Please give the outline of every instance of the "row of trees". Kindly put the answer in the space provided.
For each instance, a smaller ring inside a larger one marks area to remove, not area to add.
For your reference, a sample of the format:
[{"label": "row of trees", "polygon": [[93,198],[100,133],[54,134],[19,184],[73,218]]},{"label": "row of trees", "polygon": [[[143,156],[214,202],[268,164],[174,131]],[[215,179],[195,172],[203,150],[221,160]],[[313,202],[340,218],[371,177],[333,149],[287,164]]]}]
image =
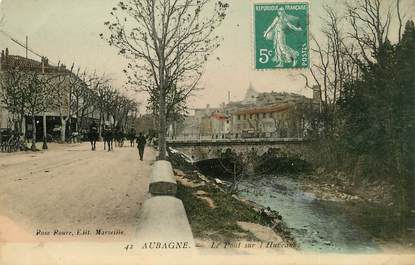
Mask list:
[{"label": "row of trees", "polygon": [[330,6],[325,6],[325,18],[322,30],[326,41],[314,39],[315,64],[310,68],[310,73],[320,93],[322,104],[316,127],[323,162],[327,166],[346,170],[356,176],[387,180],[395,186],[395,197],[403,218],[407,217],[415,204],[414,189],[415,167],[414,163],[415,107],[415,29],[413,20],[405,22],[405,4],[410,5],[410,1],[396,0],[345,0],[344,8],[341,12]]},{"label": "row of trees", "polygon": [[[88,73],[79,69],[75,71],[73,65],[70,70],[62,66],[55,67],[57,68],[41,69],[21,69],[12,67],[4,69],[1,73],[0,80],[2,91],[0,99],[3,104],[12,116],[16,131],[22,132],[23,119],[27,116],[31,117],[33,130],[32,144],[32,148],[35,148],[36,135],[36,129],[35,116],[41,116],[46,112],[58,113],[61,123],[60,137],[62,142],[66,139],[66,132],[80,131],[87,117],[92,118],[99,119],[100,127],[104,121],[112,117],[115,126],[126,127],[129,117],[136,117],[138,113],[138,103],[123,95],[110,84],[110,80],[104,76],[100,76],[95,73]],[[71,128],[70,119],[76,117],[75,128]]]}]

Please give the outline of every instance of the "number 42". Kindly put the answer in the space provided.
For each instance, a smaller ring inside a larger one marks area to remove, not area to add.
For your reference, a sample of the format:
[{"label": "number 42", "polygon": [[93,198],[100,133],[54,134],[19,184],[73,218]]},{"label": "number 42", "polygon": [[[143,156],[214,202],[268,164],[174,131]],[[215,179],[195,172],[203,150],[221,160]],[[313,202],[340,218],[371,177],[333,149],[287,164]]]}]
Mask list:
[{"label": "number 42", "polygon": [[124,247],[124,248],[126,251],[131,250],[133,249],[133,245],[131,244],[129,244]]}]

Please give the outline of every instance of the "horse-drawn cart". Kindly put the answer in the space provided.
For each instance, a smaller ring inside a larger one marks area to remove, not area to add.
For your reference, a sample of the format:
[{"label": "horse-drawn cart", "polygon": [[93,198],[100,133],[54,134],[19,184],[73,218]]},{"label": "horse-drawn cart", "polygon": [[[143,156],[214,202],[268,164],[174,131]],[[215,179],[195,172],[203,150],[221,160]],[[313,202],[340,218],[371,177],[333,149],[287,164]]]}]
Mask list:
[{"label": "horse-drawn cart", "polygon": [[0,129],[0,152],[14,152],[24,150],[25,145],[21,138],[19,133],[8,128],[6,129]]}]

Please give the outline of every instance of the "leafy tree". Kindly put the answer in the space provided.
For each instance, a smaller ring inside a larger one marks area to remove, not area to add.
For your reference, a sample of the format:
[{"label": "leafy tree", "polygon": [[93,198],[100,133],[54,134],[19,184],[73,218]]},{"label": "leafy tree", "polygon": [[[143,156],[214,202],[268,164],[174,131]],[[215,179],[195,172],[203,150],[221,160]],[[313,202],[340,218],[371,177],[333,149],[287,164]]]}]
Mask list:
[{"label": "leafy tree", "polygon": [[[392,1],[370,0],[345,0],[345,12],[335,12],[329,7],[325,7],[326,15],[322,31],[328,41],[315,41],[313,50],[317,56],[310,73],[320,93],[322,104],[320,118],[324,134],[315,133],[320,136],[319,144],[321,148],[319,154],[325,156],[323,160],[327,167],[348,171],[352,176],[370,180],[383,179],[394,186],[394,199],[401,218],[401,224],[398,228],[404,229],[409,215],[415,204],[414,190],[414,157],[415,91],[414,65],[415,59],[415,36],[414,23],[409,21],[403,29],[405,14],[403,6],[411,1],[396,0]],[[306,86],[312,88],[314,84],[309,84],[306,76]],[[396,31],[400,37],[390,38]],[[389,39],[398,39],[397,43],[392,43]],[[397,16],[392,15],[395,11]]]},{"label": "leafy tree", "polygon": [[395,148],[395,161],[397,170],[400,174],[401,178],[399,182],[400,189],[398,193],[400,197],[401,204],[403,207],[402,212],[409,216],[410,210],[414,208],[415,202],[415,193],[413,192],[415,188],[415,161],[414,157],[415,151],[415,96],[415,78],[414,74],[415,64],[415,27],[413,21],[408,21],[405,28],[402,38],[396,49],[397,92],[394,96],[394,102],[393,115],[397,118],[394,126],[396,141],[394,142]]},{"label": "leafy tree", "polygon": [[406,26],[400,42],[393,46],[387,38],[377,49],[376,61],[367,62],[361,69],[361,77],[356,81],[348,83],[345,95],[341,102],[344,121],[343,137],[345,141],[344,146],[346,151],[351,153],[358,157],[365,157],[368,162],[366,177],[384,178],[395,185],[394,197],[401,215],[401,229],[405,229],[410,212],[415,203],[413,194],[414,182],[414,159],[415,143],[413,139],[415,119],[414,105],[415,101],[415,79],[413,75],[415,67],[414,63],[415,55],[415,34],[414,23],[410,21]]}]

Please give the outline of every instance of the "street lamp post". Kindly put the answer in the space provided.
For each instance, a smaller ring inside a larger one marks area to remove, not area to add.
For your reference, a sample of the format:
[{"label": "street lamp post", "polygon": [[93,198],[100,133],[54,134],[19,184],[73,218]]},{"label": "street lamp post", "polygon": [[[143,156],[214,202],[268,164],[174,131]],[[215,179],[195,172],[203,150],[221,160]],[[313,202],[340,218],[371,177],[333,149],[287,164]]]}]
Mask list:
[{"label": "street lamp post", "polygon": [[47,128],[46,121],[46,115],[44,112],[43,117],[43,132],[44,130],[43,137],[43,144],[42,148],[43,150],[47,150],[48,149],[47,140],[47,131],[46,133]]},{"label": "street lamp post", "polygon": [[[43,150],[47,150],[48,149],[47,140],[47,130],[46,117],[46,113],[44,110],[43,115],[43,144],[42,148]],[[42,74],[46,73],[45,72],[44,57],[41,58],[42,64]]]}]

